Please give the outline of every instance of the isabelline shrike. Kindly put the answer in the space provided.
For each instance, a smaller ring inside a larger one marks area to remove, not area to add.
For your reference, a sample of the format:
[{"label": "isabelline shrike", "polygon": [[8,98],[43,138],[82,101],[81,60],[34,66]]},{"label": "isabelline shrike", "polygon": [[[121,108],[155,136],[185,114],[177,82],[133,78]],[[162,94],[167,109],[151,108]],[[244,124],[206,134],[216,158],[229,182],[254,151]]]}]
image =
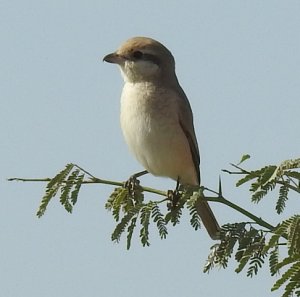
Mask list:
[{"label": "isabelline shrike", "polygon": [[[156,176],[165,176],[178,181],[183,185],[200,185],[200,172],[199,168],[200,160],[199,151],[193,123],[193,114],[188,100],[176,77],[175,68],[175,60],[171,53],[164,45],[153,39],[144,37],[135,37],[128,40],[115,52],[105,56],[103,61],[119,64],[125,84],[121,96],[121,126],[127,144],[137,159],[147,171]],[[202,201],[197,209],[205,227],[212,239],[218,239],[220,228],[210,207],[206,201]]]}]

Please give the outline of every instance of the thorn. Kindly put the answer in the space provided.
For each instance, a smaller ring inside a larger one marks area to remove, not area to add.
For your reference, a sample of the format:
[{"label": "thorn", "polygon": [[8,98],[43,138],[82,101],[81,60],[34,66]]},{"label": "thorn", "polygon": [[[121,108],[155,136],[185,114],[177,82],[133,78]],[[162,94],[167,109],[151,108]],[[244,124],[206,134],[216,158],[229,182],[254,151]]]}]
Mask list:
[{"label": "thorn", "polygon": [[219,194],[218,192],[219,198],[222,198],[223,197],[222,192],[221,175],[220,177],[219,175]]}]

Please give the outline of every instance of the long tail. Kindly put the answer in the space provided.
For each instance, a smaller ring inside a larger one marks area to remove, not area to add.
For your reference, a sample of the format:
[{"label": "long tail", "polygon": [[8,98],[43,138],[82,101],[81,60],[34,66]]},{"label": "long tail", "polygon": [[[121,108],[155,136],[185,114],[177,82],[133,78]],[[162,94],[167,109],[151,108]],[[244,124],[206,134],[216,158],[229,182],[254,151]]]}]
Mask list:
[{"label": "long tail", "polygon": [[207,201],[203,201],[199,200],[195,205],[197,212],[201,218],[202,222],[211,238],[214,240],[216,240],[220,239],[220,227]]}]

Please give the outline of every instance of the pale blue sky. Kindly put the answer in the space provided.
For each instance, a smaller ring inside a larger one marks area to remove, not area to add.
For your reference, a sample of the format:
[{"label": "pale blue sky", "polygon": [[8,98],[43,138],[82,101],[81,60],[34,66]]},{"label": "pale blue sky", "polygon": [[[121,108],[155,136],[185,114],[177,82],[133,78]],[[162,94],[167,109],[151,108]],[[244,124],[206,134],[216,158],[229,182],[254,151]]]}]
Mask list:
[{"label": "pale blue sky", "polygon": [[[110,234],[114,225],[111,214],[104,210],[104,202],[113,188],[99,185],[84,187],[72,215],[67,214],[56,201],[51,204],[45,216],[39,220],[34,216],[43,192],[44,184],[8,183],[5,178],[14,176],[29,177],[51,177],[68,162],[77,163],[97,176],[108,179],[125,180],[131,174],[142,169],[127,150],[119,126],[119,100],[122,82],[118,69],[114,66],[102,63],[103,56],[115,50],[124,40],[137,35],[152,37],[164,43],[176,57],[178,77],[192,105],[201,155],[202,184],[216,189],[220,170],[230,162],[238,161],[242,154],[249,153],[253,158],[247,163],[253,168],[299,156],[300,99],[300,1],[257,0],[249,1],[66,1],[26,1],[2,0],[0,4],[0,91],[1,95],[0,124],[2,143],[0,147],[1,165],[0,252],[0,297],[101,296],[111,297],[154,296],[193,297],[234,296],[279,296],[269,292],[273,280],[269,277],[267,268],[253,279],[246,278],[244,273],[236,275],[232,266],[226,270],[216,270],[207,275],[201,272],[212,242],[204,231],[194,232],[185,219],[177,228],[170,228],[167,240],[162,241],[152,232],[150,248],[142,248],[135,237],[131,251],[126,251],[124,239],[119,245],[110,242]],[[234,188],[234,178],[222,174],[224,193],[228,198],[274,223],[279,219],[274,212],[274,203],[270,197],[260,205],[250,205],[248,191]],[[245,219],[224,206],[212,205],[221,224]],[[145,177],[142,183],[165,190],[174,187],[174,182],[161,178]],[[300,211],[296,198],[291,202],[284,216]]]}]

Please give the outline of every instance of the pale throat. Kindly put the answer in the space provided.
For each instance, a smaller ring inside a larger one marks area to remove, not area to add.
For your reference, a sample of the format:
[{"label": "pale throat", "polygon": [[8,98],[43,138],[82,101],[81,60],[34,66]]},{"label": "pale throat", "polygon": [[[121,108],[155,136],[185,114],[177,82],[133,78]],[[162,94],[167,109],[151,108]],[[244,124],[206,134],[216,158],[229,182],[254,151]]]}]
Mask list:
[{"label": "pale throat", "polygon": [[161,73],[160,69],[158,65],[150,61],[146,61],[143,60],[139,61],[127,61],[122,65],[120,65],[121,73],[122,76],[124,80],[124,82],[130,82],[132,83],[139,82],[156,79],[160,74]]}]

